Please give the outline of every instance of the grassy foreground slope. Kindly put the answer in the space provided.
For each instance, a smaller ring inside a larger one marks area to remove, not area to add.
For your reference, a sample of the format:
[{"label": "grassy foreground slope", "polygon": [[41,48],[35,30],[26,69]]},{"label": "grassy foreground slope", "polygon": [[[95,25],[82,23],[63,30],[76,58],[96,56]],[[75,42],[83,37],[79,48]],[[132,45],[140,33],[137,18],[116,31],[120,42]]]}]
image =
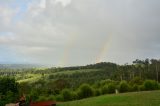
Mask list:
[{"label": "grassy foreground slope", "polygon": [[146,92],[139,92],[129,93],[119,94],[109,95],[105,95],[97,97],[90,98],[76,101],[61,103],[57,105],[60,106],[160,106],[160,91],[150,91]]}]

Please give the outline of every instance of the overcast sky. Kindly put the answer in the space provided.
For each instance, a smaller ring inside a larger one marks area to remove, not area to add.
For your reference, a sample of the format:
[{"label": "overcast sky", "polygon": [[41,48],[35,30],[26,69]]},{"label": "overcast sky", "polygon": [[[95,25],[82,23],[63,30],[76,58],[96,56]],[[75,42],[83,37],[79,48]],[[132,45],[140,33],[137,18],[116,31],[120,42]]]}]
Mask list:
[{"label": "overcast sky", "polygon": [[103,61],[110,62],[114,62],[119,64],[130,63],[136,59],[155,58],[159,59],[160,55],[160,0],[0,0],[0,63],[26,63],[47,64],[51,64],[57,66],[67,66],[82,65],[100,62]]}]

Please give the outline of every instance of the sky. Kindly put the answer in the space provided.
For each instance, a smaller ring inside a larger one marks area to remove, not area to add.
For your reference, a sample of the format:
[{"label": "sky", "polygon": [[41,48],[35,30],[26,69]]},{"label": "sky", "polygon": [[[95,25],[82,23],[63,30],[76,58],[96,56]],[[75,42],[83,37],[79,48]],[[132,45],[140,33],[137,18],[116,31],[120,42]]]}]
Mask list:
[{"label": "sky", "polygon": [[92,64],[100,62],[112,62],[120,64],[130,63],[136,59],[140,59],[153,58],[159,59],[160,55],[160,0],[0,0],[0,63],[12,63],[17,64],[21,63],[40,64],[51,64],[55,66],[70,66]]}]

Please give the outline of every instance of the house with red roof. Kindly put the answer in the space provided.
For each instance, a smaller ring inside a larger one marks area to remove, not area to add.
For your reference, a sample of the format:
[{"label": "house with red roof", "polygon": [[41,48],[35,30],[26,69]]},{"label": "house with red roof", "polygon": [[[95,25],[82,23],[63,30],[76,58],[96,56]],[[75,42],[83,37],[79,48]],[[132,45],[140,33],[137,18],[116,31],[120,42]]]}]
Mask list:
[{"label": "house with red roof", "polygon": [[56,102],[50,101],[46,101],[42,102],[31,102],[29,106],[56,106]]}]

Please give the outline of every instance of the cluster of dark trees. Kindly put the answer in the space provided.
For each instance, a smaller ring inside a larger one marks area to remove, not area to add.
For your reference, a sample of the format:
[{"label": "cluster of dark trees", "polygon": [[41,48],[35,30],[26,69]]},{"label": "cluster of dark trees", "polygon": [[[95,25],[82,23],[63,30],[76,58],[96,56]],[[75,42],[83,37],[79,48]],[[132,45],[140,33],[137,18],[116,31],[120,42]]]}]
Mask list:
[{"label": "cluster of dark trees", "polygon": [[10,77],[0,77],[0,106],[4,106],[5,104],[15,102],[19,96],[19,86],[17,85],[19,85],[15,80],[14,78]]}]

